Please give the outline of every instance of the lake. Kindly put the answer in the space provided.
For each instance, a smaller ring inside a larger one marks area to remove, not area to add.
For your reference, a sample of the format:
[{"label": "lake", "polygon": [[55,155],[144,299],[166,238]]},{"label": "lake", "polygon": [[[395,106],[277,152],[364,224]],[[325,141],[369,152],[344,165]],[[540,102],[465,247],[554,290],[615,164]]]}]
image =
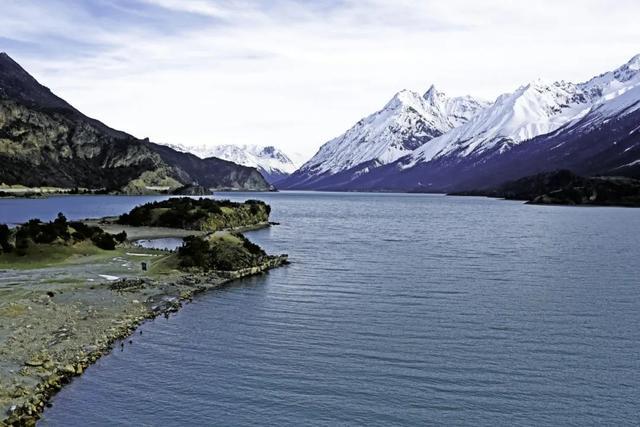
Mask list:
[{"label": "lake", "polygon": [[[217,195],[234,200],[259,198],[273,205],[272,219],[282,225],[246,234],[272,253],[288,253],[293,264],[201,296],[173,316],[145,323],[133,336],[133,343],[106,355],[52,399],[53,406],[45,411],[40,426],[141,425],[382,425],[638,425],[640,411],[640,209],[531,206],[512,201],[433,195],[281,192]],[[71,219],[119,214],[152,197],[79,196],[31,200],[0,200],[1,222],[19,222],[35,216],[50,220],[60,210]]]}]

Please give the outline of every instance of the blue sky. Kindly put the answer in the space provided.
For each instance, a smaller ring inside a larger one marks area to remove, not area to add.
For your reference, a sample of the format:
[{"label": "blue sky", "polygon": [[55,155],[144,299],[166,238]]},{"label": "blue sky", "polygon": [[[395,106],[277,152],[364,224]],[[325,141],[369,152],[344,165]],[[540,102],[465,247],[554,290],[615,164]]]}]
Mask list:
[{"label": "blue sky", "polygon": [[287,151],[311,155],[323,142],[343,132],[358,119],[382,107],[396,92],[404,88],[422,92],[432,84],[452,95],[470,94],[491,99],[536,78],[580,81],[620,65],[640,51],[640,2],[629,0],[606,1],[602,0],[524,1],[339,0],[321,1],[269,0],[265,1],[187,0],[0,0],[0,50],[10,54],[39,80],[81,110],[119,129],[160,142],[190,144],[254,143],[279,145]]}]

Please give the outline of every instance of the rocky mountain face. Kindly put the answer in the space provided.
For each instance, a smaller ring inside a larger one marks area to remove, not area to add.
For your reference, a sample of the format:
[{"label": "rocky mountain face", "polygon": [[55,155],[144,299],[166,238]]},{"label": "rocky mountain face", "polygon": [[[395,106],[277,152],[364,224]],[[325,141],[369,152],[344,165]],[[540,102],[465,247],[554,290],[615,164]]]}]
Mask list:
[{"label": "rocky mountain face", "polygon": [[0,183],[33,187],[51,186],[55,187],[101,189],[131,193],[143,193],[160,189],[173,189],[194,183],[215,189],[248,190],[264,191],[272,188],[264,179],[257,170],[215,158],[203,160],[193,155],[179,152],[110,128],[97,120],[87,117],[39,83],[5,53],[0,53],[0,165]]},{"label": "rocky mountain face", "polygon": [[306,188],[321,189],[326,186],[347,185],[352,180],[367,175],[372,170],[383,165],[391,163],[409,154],[434,139],[465,123],[486,107],[486,102],[470,97],[448,97],[433,86],[423,95],[405,90],[398,93],[379,111],[358,121],[354,126],[342,135],[324,144],[316,155],[291,176],[280,183],[283,188]]},{"label": "rocky mountain face", "polygon": [[442,191],[457,191],[491,187],[506,181],[529,175],[561,169],[568,169],[583,175],[605,174],[610,175],[640,176],[640,54],[622,66],[580,84],[561,82],[548,83],[536,81],[521,87],[512,93],[501,95],[492,105],[481,109],[467,120],[436,137],[432,138],[398,159],[370,170],[359,176],[346,176],[341,172],[326,174],[319,185],[313,182],[308,186],[303,178],[289,182],[291,187],[342,190]]},{"label": "rocky mountain face", "polygon": [[234,145],[229,144],[225,145],[209,146],[204,145],[198,146],[168,145],[178,151],[191,153],[201,158],[205,159],[211,157],[215,157],[230,161],[245,166],[256,168],[269,183],[273,184],[287,177],[297,169],[300,165],[296,163],[279,148],[272,146],[244,145]]}]

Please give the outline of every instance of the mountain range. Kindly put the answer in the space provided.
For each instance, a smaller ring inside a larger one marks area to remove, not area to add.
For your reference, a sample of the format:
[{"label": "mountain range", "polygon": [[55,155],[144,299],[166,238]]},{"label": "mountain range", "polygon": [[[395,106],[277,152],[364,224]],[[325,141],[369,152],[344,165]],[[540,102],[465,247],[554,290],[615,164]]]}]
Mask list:
[{"label": "mountain range", "polygon": [[273,184],[287,177],[296,170],[300,165],[293,160],[279,148],[272,146],[244,145],[219,145],[215,146],[201,145],[191,146],[166,144],[177,151],[191,153],[203,159],[214,157],[230,161],[245,166],[256,168],[269,183]]},{"label": "mountain range", "polygon": [[640,176],[640,54],[622,66],[581,83],[536,81],[523,85],[511,93],[501,95],[492,103],[470,97],[449,97],[432,87],[422,96],[410,91],[399,92],[379,111],[361,120],[342,135],[325,143],[315,156],[289,177],[278,184],[280,188],[297,189],[449,192],[486,188],[528,175],[559,169],[568,169],[580,174]]},{"label": "mountain range", "polygon": [[33,187],[52,187],[97,189],[130,193],[143,193],[160,190],[171,190],[194,183],[215,190],[236,190],[267,191],[273,188],[256,169],[213,157],[205,159],[139,138],[111,128],[99,121],[86,116],[38,82],[5,53],[0,53],[0,165],[0,184]]}]

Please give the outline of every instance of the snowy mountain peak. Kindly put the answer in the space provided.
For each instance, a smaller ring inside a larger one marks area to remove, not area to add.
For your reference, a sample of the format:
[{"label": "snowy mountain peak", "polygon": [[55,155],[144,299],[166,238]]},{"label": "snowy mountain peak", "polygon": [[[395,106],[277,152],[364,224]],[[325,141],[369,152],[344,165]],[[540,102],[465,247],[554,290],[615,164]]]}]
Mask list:
[{"label": "snowy mountain peak", "polygon": [[241,165],[257,168],[269,183],[273,183],[287,176],[296,170],[300,166],[290,159],[286,154],[276,147],[272,146],[244,145],[238,145],[226,144],[228,145],[208,146],[204,145],[198,146],[170,145],[170,147],[183,152],[189,152],[201,158],[215,157],[230,161]]},{"label": "snowy mountain peak", "polygon": [[383,110],[395,110],[403,108],[421,108],[424,101],[418,93],[406,89],[400,91],[394,95],[390,101],[386,104]]},{"label": "snowy mountain peak", "polygon": [[[554,150],[569,141],[587,140],[590,145],[584,147],[589,157],[593,146],[616,153],[618,140],[609,141],[601,129],[605,128],[616,132],[629,143],[637,144],[637,120],[640,109],[640,55],[636,55],[625,64],[582,83],[537,79],[519,87],[515,91],[501,95],[491,104],[468,97],[449,97],[432,85],[422,96],[407,90],[398,93],[379,111],[361,120],[344,134],[326,143],[312,159],[282,183],[284,188],[379,188],[388,189],[399,183],[407,188],[437,188],[438,182],[448,185],[468,178],[459,176],[473,170],[480,170],[491,162],[510,157],[511,153],[527,153],[531,150],[539,150],[558,160],[558,164],[581,164],[581,154],[573,150],[577,147]],[[622,158],[636,162],[636,154],[626,154],[634,145],[611,157],[612,165]],[[523,156],[517,165],[508,165],[514,175],[530,166]],[[545,167],[543,158],[534,167]],[[549,145],[547,141],[558,141],[558,145]]]},{"label": "snowy mountain peak", "polygon": [[[541,135],[553,132],[561,127],[580,119],[603,103],[607,103],[640,85],[640,54],[624,65],[612,71],[600,75],[584,83],[578,84],[562,81],[551,82],[541,79],[537,79],[520,87],[513,92],[499,96],[493,104],[462,125],[416,150],[405,164],[405,168],[420,162],[427,162],[433,159],[453,155],[462,157],[495,151],[502,152],[517,144]],[[619,109],[626,108],[633,99],[632,95],[620,100]],[[610,103],[602,112],[611,110],[615,105]]]},{"label": "snowy mountain peak", "polygon": [[640,54],[637,54],[628,61],[625,65],[628,69],[637,71],[640,70]]},{"label": "snowy mountain peak", "polygon": [[336,173],[365,164],[362,169],[378,166],[392,162],[414,150],[432,139],[445,133],[470,119],[479,111],[487,106],[486,102],[467,97],[448,98],[432,86],[424,96],[409,90],[403,90],[395,94],[391,100],[382,109],[359,121],[345,133],[323,145],[315,156],[299,169],[303,173],[317,175],[327,173]]},{"label": "snowy mountain peak", "polygon": [[590,92],[593,97],[605,97],[609,98],[614,97],[631,88],[640,84],[640,54],[632,58],[626,63],[612,71],[607,72],[578,85],[584,90]]},{"label": "snowy mountain peak", "polygon": [[438,91],[435,86],[435,85],[432,84],[426,92],[424,93],[423,98],[429,102],[429,103],[433,104],[433,103],[443,99],[447,97],[446,96],[443,92]]}]

